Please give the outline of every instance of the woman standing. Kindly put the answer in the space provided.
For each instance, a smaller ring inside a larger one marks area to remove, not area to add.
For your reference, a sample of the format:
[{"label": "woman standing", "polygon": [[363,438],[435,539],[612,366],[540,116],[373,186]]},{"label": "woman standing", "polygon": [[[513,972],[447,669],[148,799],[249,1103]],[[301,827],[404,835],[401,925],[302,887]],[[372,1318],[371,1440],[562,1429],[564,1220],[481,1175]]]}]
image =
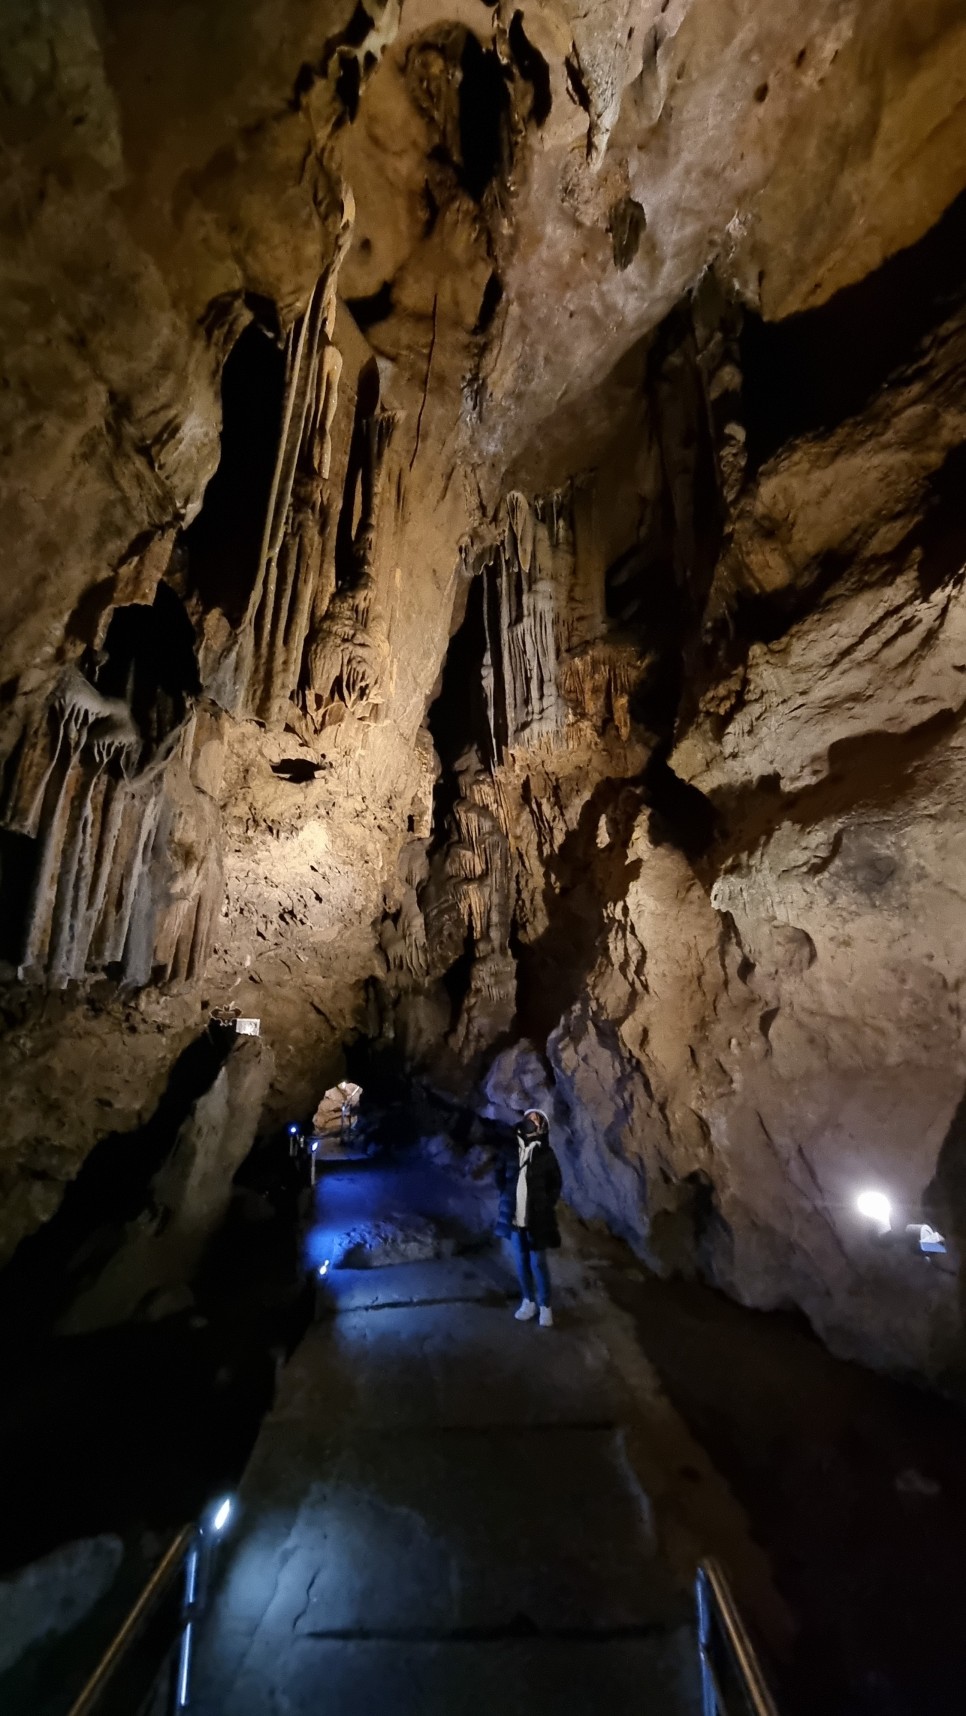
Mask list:
[{"label": "woman standing", "polygon": [[529,1109],[515,1130],[516,1152],[506,1152],[497,1166],[497,1183],[500,1193],[500,1210],[496,1231],[498,1236],[511,1238],[523,1300],[515,1314],[517,1320],[528,1321],[539,1315],[539,1326],[552,1327],[551,1291],[547,1252],[561,1246],[555,1208],[562,1189],[562,1177],[557,1159],[549,1142],[549,1122],[543,1110]]}]

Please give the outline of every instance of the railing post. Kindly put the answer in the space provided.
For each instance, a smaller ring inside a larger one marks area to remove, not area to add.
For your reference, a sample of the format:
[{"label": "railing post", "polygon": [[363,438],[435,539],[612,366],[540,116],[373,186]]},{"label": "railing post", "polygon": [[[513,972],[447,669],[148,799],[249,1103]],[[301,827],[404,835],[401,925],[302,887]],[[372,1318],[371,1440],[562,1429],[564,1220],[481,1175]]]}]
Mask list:
[{"label": "railing post", "polygon": [[185,1560],[185,1575],[182,1611],[182,1629],[179,1642],[177,1668],[174,1685],[173,1709],[177,1713],[188,1709],[190,1698],[190,1679],[195,1621],[199,1605],[202,1541],[198,1532]]},{"label": "railing post", "polygon": [[[701,1563],[696,1578],[696,1596],[698,1623],[698,1638],[702,1680],[703,1716],[731,1716],[728,1689],[735,1679],[740,1689],[742,1707],[754,1716],[777,1716],[776,1708],[749,1635],[746,1630],[723,1571],[713,1560]],[[716,1646],[719,1667],[722,1656],[726,1656],[730,1673],[720,1675],[716,1663]]]},{"label": "railing post", "polygon": [[711,1598],[704,1567],[698,1567],[695,1589],[698,1624],[698,1642],[701,1677],[702,1703],[702,1716],[719,1716],[717,1694],[710,1656],[711,1638]]},{"label": "railing post", "polygon": [[142,1592],[89,1679],[71,1707],[69,1716],[88,1716],[92,1712],[150,1611],[176,1575],[178,1567],[194,1536],[194,1527],[186,1526],[178,1533],[152,1574]]}]

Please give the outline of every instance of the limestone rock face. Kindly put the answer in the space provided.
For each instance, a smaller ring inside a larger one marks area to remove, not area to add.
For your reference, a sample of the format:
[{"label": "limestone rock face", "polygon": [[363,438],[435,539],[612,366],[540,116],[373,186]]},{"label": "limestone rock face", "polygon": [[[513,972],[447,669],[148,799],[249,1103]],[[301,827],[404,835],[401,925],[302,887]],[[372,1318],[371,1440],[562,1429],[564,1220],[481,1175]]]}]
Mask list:
[{"label": "limestone rock face", "polygon": [[[957,1331],[964,1064],[959,946],[963,680],[966,26],[958,0],[822,0],[804,16],[789,0],[372,0],[66,4],[43,10],[17,0],[0,21],[0,531],[0,1257],[49,1219],[90,1152],[164,1117],[167,1081],[220,1008],[259,1018],[262,1037],[237,1139],[310,1114],[356,1053],[362,1082],[392,1072],[491,1119],[534,1099],[553,1116],[574,1208],[611,1224],[658,1270],[696,1270],[753,1304],[798,1304],[843,1350],[939,1376],[962,1367]],[[948,1236],[944,1259],[873,1242],[852,1209],[866,1180]],[[233,1165],[209,1138],[194,1165],[220,1182]]]},{"label": "limestone rock face", "polygon": [[227,1211],[233,1175],[250,1150],[272,1072],[273,1053],[264,1041],[240,1036],[210,1086],[192,1106],[177,1133],[173,1148],[150,1185],[147,1208],[120,1233],[115,1251],[94,1282],[76,1298],[62,1324],[64,1332],[82,1332],[146,1314],[190,1284],[202,1257],[205,1246]]},{"label": "limestone rock face", "polygon": [[[532,570],[516,577],[516,615],[483,594],[488,627],[478,643],[488,695],[481,729],[511,868],[487,875],[493,901],[511,899],[505,943],[516,959],[513,1023],[491,1032],[474,1098],[483,1117],[507,1122],[532,1103],[550,1114],[572,1207],[625,1237],[653,1269],[700,1273],[753,1305],[800,1305],[839,1351],[938,1376],[959,1374],[959,1163],[964,1074],[958,881],[964,833],[960,721],[966,660],[962,638],[966,535],[953,489],[960,466],[959,319],[943,322],[877,395],[831,430],[795,440],[733,484],[725,461],[711,490],[718,536],[692,542],[675,580],[681,530],[672,532],[663,580],[654,510],[686,523],[700,517],[702,451],[680,442],[688,366],[705,387],[699,342],[675,339],[652,354],[635,446],[653,436],[664,449],[664,488],[620,449],[583,487],[580,505],[593,518],[619,483],[636,484],[641,510],[626,544],[611,543],[599,589],[610,615],[587,601],[597,534],[570,530],[568,557],[546,577],[548,640],[513,655],[542,553],[540,527],[514,531]],[[426,971],[451,963],[442,1018],[483,1020],[465,973],[426,909]],[[865,1188],[885,1189],[895,1205],[895,1234],[884,1242],[858,1217],[855,1198]],[[946,1256],[926,1260],[903,1230],[925,1218],[947,1235]],[[440,1082],[439,1048],[419,1043],[415,1057]],[[539,688],[540,725],[512,712]],[[707,459],[716,454],[712,417],[706,418]],[[429,908],[432,882],[416,893]]]},{"label": "limestone rock face", "polygon": [[118,1573],[124,1557],[124,1543],[117,1537],[106,1535],[67,1544],[0,1582],[0,1615],[3,1621],[0,1655],[0,1674],[4,1674],[40,1643],[70,1632],[103,1597]]}]

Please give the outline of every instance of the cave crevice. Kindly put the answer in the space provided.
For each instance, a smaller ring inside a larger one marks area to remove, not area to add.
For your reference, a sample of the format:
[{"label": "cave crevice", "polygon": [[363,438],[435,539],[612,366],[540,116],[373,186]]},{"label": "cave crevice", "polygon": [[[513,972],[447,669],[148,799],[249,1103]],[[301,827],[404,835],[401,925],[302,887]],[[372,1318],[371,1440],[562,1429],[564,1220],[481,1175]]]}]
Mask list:
[{"label": "cave crevice", "polygon": [[229,353],[222,372],[221,455],[217,469],[208,484],[200,511],[184,534],[188,587],[206,611],[220,608],[234,629],[242,625],[258,577],[261,543],[276,462],[285,390],[285,354],[254,320],[242,331]]},{"label": "cave crevice", "polygon": [[746,311],[740,338],[743,410],[750,479],[781,446],[806,435],[829,432],[857,413],[899,371],[911,363],[928,335],[966,296],[966,195],[964,191],[919,242],[893,255],[860,282],[842,289],[821,306],[772,323]]}]

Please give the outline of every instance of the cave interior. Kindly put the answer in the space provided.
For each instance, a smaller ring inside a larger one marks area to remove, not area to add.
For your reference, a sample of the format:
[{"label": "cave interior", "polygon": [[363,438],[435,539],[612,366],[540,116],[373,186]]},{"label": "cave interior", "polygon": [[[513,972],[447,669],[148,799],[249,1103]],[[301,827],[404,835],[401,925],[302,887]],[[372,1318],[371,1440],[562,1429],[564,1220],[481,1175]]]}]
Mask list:
[{"label": "cave interior", "polygon": [[[922,1706],[959,1716],[964,1665],[956,1601],[966,1510],[966,892],[966,26],[958,0],[820,0],[804,14],[787,0],[195,0],[78,0],[57,9],[15,4],[0,23],[0,508],[6,563],[0,599],[0,1445],[9,1498],[0,1527],[0,1705],[24,1716],[64,1716],[187,1520],[206,1600],[181,1612],[171,1592],[93,1709],[161,1716],[191,1656],[199,1711],[309,1710],[323,1684],[343,1711],[458,1712],[702,1708],[692,1589],[699,1567],[720,1564],[782,1715],[904,1716]],[[493,1231],[520,1120],[542,1112],[562,1179],[551,1319],[520,1319],[510,1254]]]}]

